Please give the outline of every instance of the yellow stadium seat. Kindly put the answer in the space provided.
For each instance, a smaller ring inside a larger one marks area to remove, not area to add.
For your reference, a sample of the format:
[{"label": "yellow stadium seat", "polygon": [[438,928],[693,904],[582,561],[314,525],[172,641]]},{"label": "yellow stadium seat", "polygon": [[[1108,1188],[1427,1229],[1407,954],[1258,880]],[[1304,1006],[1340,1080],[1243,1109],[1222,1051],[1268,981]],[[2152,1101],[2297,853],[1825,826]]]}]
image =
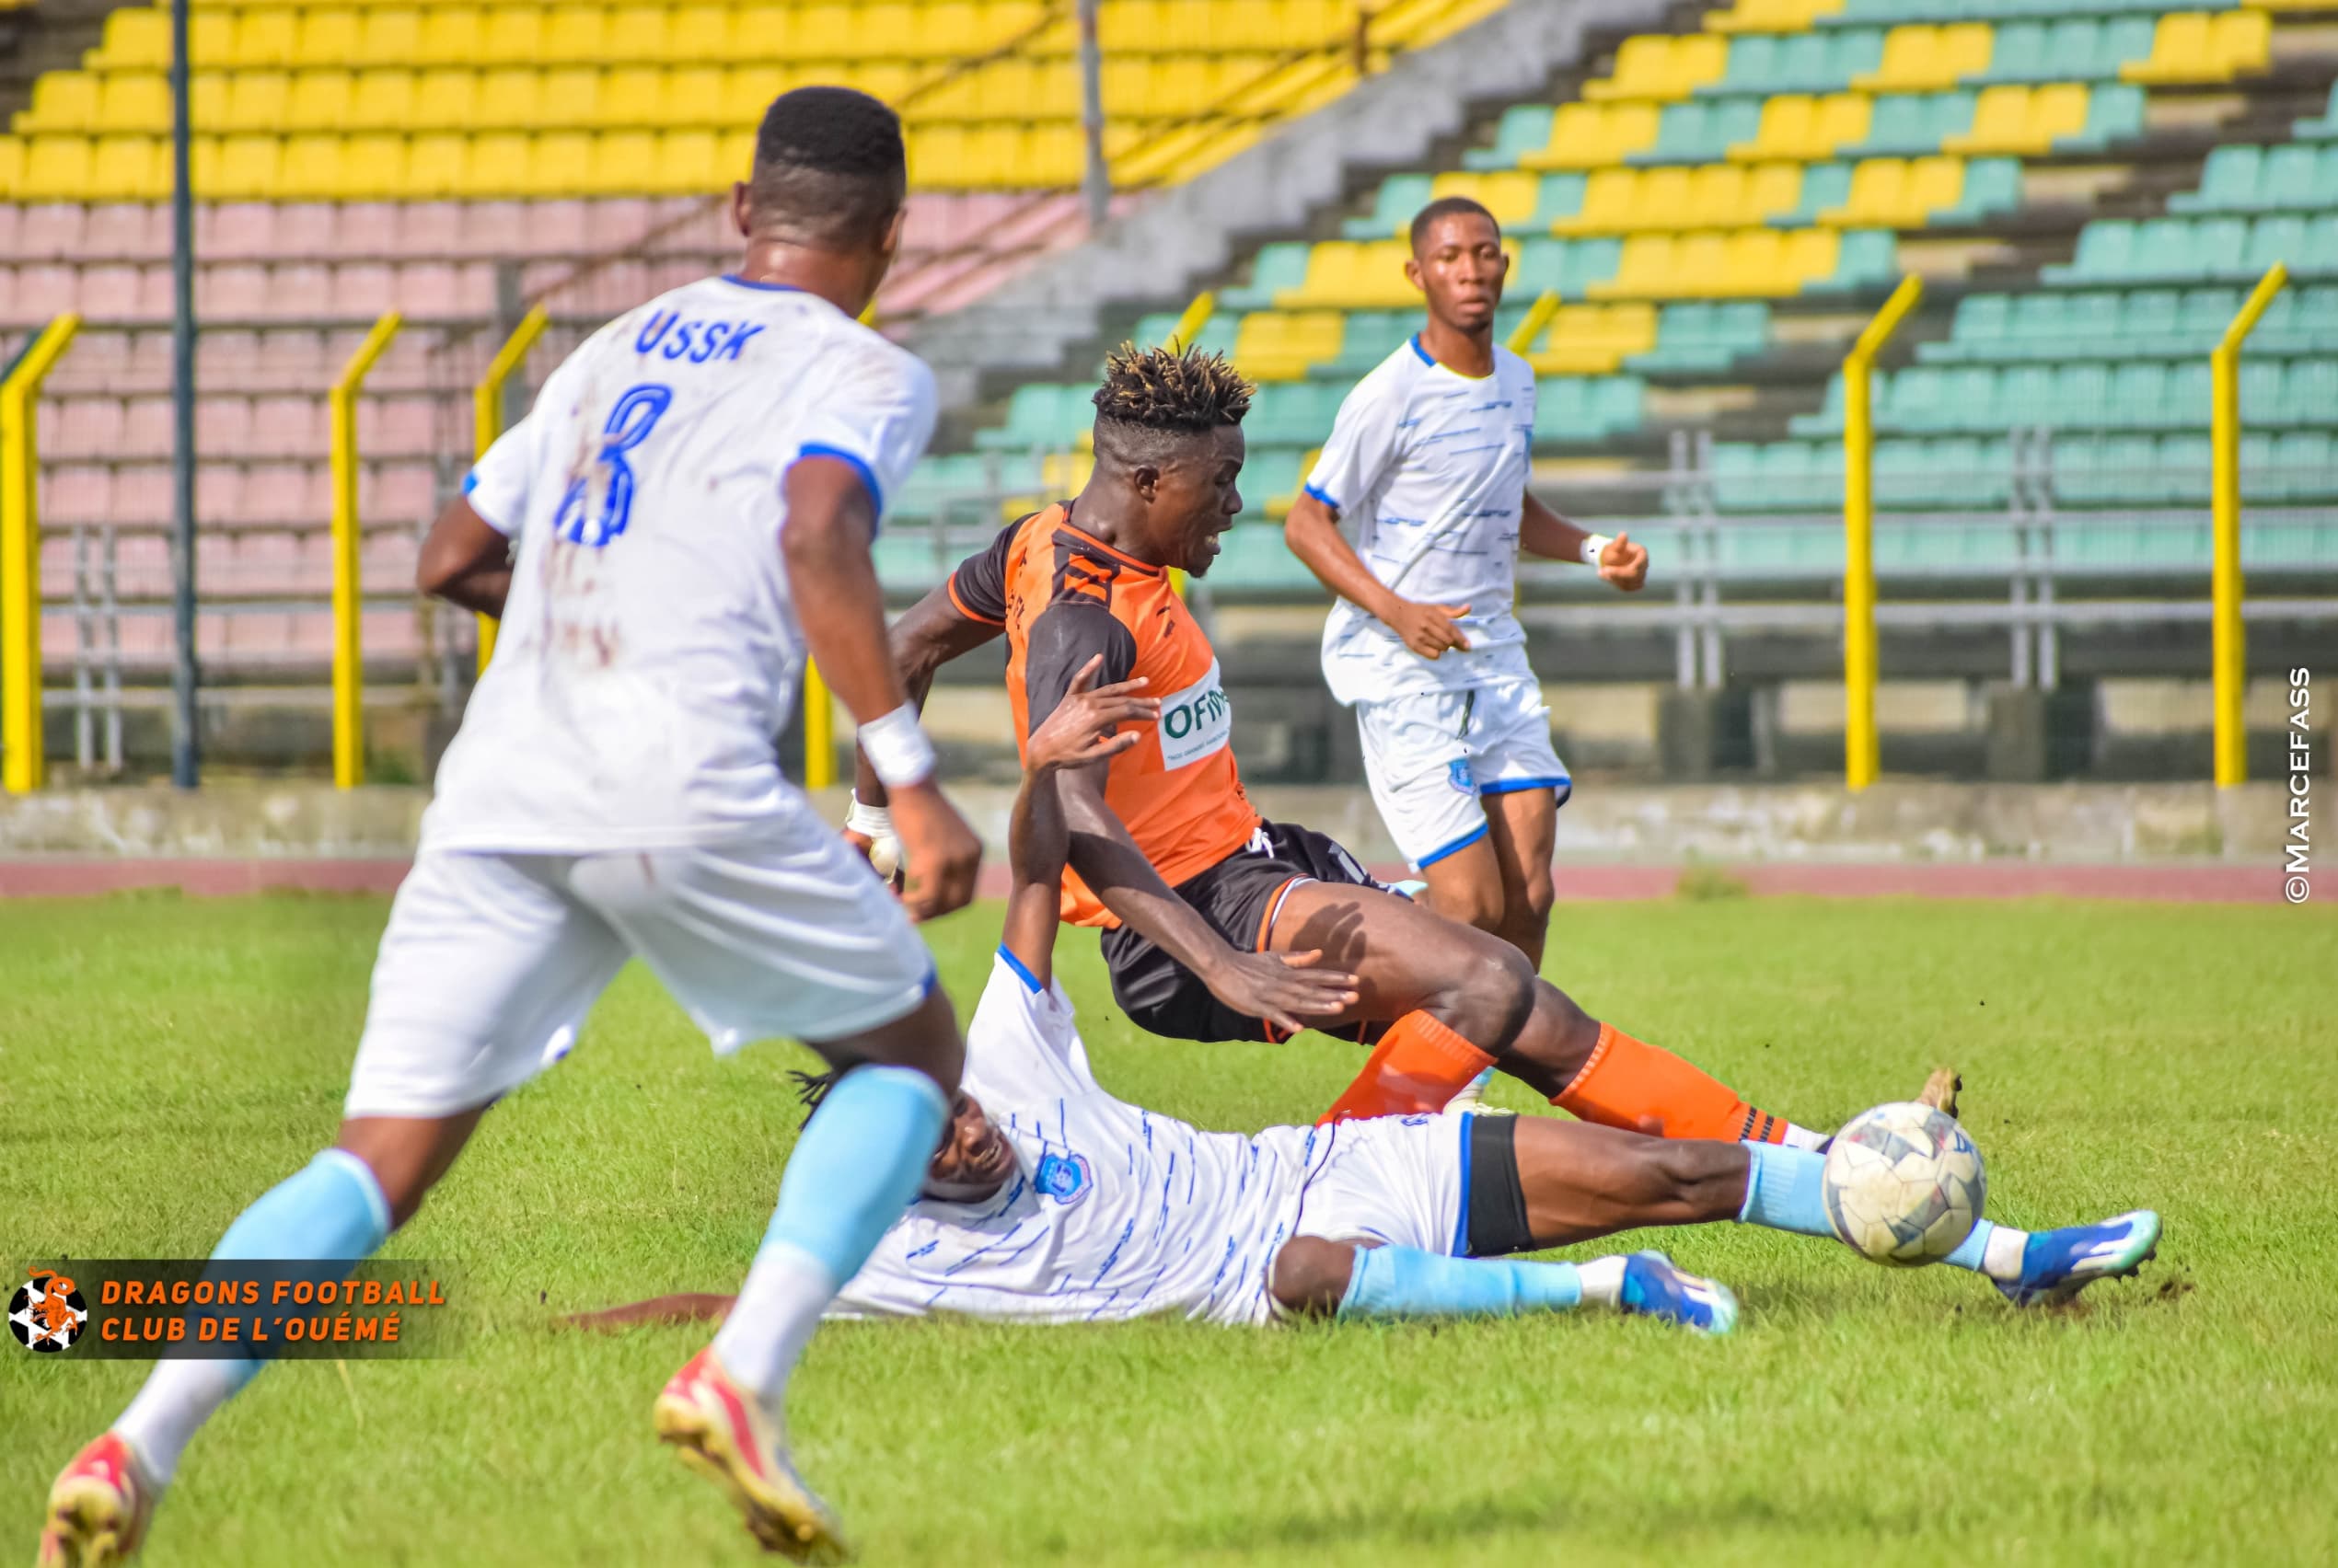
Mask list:
[{"label": "yellow stadium seat", "polygon": [[586,133],[562,132],[538,135],[535,140],[530,180],[535,194],[554,197],[572,197],[587,193],[594,151],[594,138]]},{"label": "yellow stadium seat", "polygon": [[1593,171],[1585,182],[1583,197],[1575,214],[1557,221],[1552,231],[1563,235],[1615,233],[1632,227],[1631,217],[1636,209],[1639,173],[1630,168],[1603,168]]},{"label": "yellow stadium seat", "polygon": [[267,7],[244,10],[237,17],[232,51],[227,63],[238,68],[284,68],[296,63],[298,12],[287,8]]},{"label": "yellow stadium seat", "polygon": [[2151,54],[2147,59],[2122,66],[2123,79],[2149,84],[2223,82],[2241,74],[2263,72],[2269,65],[2270,19],[2263,11],[2240,10],[2219,14],[2177,13],[2161,16],[2155,32]]},{"label": "yellow stadium seat", "polygon": [[[411,106],[402,123],[418,130],[458,130],[472,123],[477,112],[478,74],[465,69],[433,69],[415,74],[411,93]],[[402,121],[394,119],[376,120],[368,110],[374,97],[368,93],[358,104],[358,123],[367,128],[388,129]],[[387,80],[380,80],[378,90],[386,105],[393,98]],[[361,83],[377,81],[387,74],[365,73]]]},{"label": "yellow stadium seat", "polygon": [[2032,88],[2000,86],[1984,89],[1978,98],[1971,132],[1944,139],[1943,152],[1962,155],[2043,154],[2051,151],[2055,139],[2078,133],[2086,124],[2089,99],[2089,89],[2080,84],[2058,84]]},{"label": "yellow stadium seat", "polygon": [[221,137],[215,190],[198,193],[226,201],[263,200],[272,195],[277,189],[281,164],[282,142],[273,134],[233,134]]},{"label": "yellow stadium seat", "polygon": [[48,133],[79,133],[87,131],[99,120],[100,77],[74,71],[52,71],[35,79],[29,106],[16,116],[15,128],[19,134]]},{"label": "yellow stadium seat", "polygon": [[91,144],[87,138],[73,134],[40,135],[29,139],[24,167],[15,193],[19,200],[29,202],[82,201],[90,182]]},{"label": "yellow stadium seat", "polygon": [[1823,211],[1819,217],[1823,224],[1892,227],[1899,226],[1905,208],[1904,189],[1907,182],[1907,159],[1893,157],[1865,159],[1854,167],[1849,190],[1842,205]]},{"label": "yellow stadium seat", "polygon": [[1809,31],[1818,17],[1840,14],[1846,0],[1739,0],[1734,6],[1707,14],[1703,24],[1706,30],[1723,33],[1789,33]]},{"label": "yellow stadium seat", "polygon": [[1278,381],[1303,379],[1313,365],[1337,356],[1344,341],[1346,317],[1340,310],[1292,312],[1268,311],[1249,313],[1240,323],[1233,352],[1234,363],[1246,375],[1256,380]]},{"label": "yellow stadium seat", "polygon": [[1527,169],[1599,169],[1623,161],[1631,154],[1645,150],[1655,142],[1660,125],[1661,107],[1652,103],[1626,103],[1605,106],[1578,103],[1562,105],[1554,116],[1550,142],[1545,148],[1526,155],[1519,161]]},{"label": "yellow stadium seat", "polygon": [[771,100],[787,89],[789,79],[783,68],[763,65],[742,65],[725,71],[721,117],[728,124],[757,123]]},{"label": "yellow stadium seat", "polygon": [[1470,197],[1487,207],[1504,229],[1522,224],[1534,214],[1539,201],[1540,179],[1535,175],[1520,169],[1477,173],[1460,171],[1441,174],[1431,182],[1431,201],[1455,195]]},{"label": "yellow stadium seat", "polygon": [[[224,73],[206,72],[195,74],[191,80],[191,120],[197,134],[224,125],[228,98],[228,76]],[[168,102],[168,81],[157,76],[156,81],[163,81],[164,100]]]},{"label": "yellow stadium seat", "polygon": [[668,128],[683,125],[711,125],[720,122],[724,98],[724,74],[719,67],[683,66],[667,73],[665,94]]},{"label": "yellow stadium seat", "polygon": [[[353,122],[355,90],[353,74],[339,70],[308,70],[289,74],[278,121],[237,119],[228,129],[255,131],[342,130]],[[403,112],[392,112],[374,123],[386,125],[403,122]],[[388,75],[409,80],[406,73],[364,73],[367,75]],[[230,78],[231,83],[244,79],[240,73]]]},{"label": "yellow stadium seat", "polygon": [[23,175],[26,148],[25,140],[12,134],[0,133],[0,194],[14,198],[18,195],[18,188]]},{"label": "yellow stadium seat", "polygon": [[1588,101],[1641,100],[1673,101],[1688,97],[1699,86],[1720,79],[1726,65],[1727,40],[1711,34],[1692,34],[1682,37],[1650,34],[1629,38],[1618,51],[1612,76],[1585,83],[1581,96]]},{"label": "yellow stadium seat", "polygon": [[1928,222],[1932,213],[1956,206],[1962,197],[1966,164],[1962,158],[1949,156],[1927,156],[1911,161],[1904,190],[1906,222],[1901,226],[1918,227]]},{"label": "yellow stadium seat", "polygon": [[604,74],[594,123],[613,128],[654,125],[662,116],[665,100],[663,74],[652,67],[619,67]]},{"label": "yellow stadium seat", "polygon": [[[100,131],[153,135],[166,133],[171,125],[171,101],[167,77],[144,72],[132,74],[112,74],[103,77],[95,127]],[[191,113],[201,109],[200,102],[191,104]]]},{"label": "yellow stadium seat", "polygon": [[361,32],[359,13],[344,7],[302,11],[295,48],[295,63],[307,65],[342,65],[358,59]]},{"label": "yellow stadium seat", "polygon": [[734,12],[728,6],[717,5],[692,5],[676,9],[666,38],[666,59],[719,65],[728,61],[733,54],[732,28]]},{"label": "yellow stadium seat", "polygon": [[1817,98],[1797,94],[1777,95],[1765,102],[1755,139],[1730,146],[1728,156],[1739,162],[1781,161],[1806,162],[1825,160],[1839,147],[1863,139],[1868,133],[1873,101],[1862,93],[1837,93]]},{"label": "yellow stadium seat", "polygon": [[434,125],[496,127],[529,130],[567,121],[567,106],[556,99],[547,103],[543,90],[545,72],[523,66],[502,66],[477,73],[473,108],[459,120],[429,121]]},{"label": "yellow stadium seat", "polygon": [[1759,225],[1795,210],[1800,204],[1803,178],[1802,167],[1790,163],[1765,163],[1754,167],[1746,172],[1744,224]]},{"label": "yellow stadium seat", "polygon": [[423,11],[420,40],[411,63],[418,66],[468,65],[481,61],[485,49],[485,26],[480,11],[471,6],[432,6]]},{"label": "yellow stadium seat", "polygon": [[408,145],[407,188],[411,196],[422,199],[443,198],[468,185],[469,138],[452,132],[425,132],[411,137]]},{"label": "yellow stadium seat", "polygon": [[[189,27],[189,52],[191,63],[198,68],[226,67],[234,63],[235,29],[236,17],[231,13],[197,10],[191,14]],[[167,31],[162,56],[156,63],[168,65],[169,54]]]},{"label": "yellow stadium seat", "polygon": [[655,188],[656,137],[653,133],[636,130],[606,131],[595,138],[589,186],[596,193],[611,195],[647,193]]},{"label": "yellow stadium seat", "polygon": [[205,127],[230,133],[266,133],[281,130],[288,115],[292,76],[283,71],[236,72],[225,77],[226,95],[221,116],[214,125]]},{"label": "yellow stadium seat", "polygon": [[462,180],[451,192],[456,195],[480,199],[523,195],[531,190],[532,139],[522,132],[488,132],[470,138]]},{"label": "yellow stadium seat", "polygon": [[364,10],[356,52],[351,60],[355,63],[392,66],[410,64],[419,52],[421,41],[421,15],[418,9],[401,6],[368,6]]},{"label": "yellow stadium seat", "polygon": [[1853,78],[1852,86],[1867,92],[1921,92],[1945,90],[1987,69],[1993,50],[1993,31],[1987,23],[1971,22],[1935,26],[1906,26],[1892,29],[1885,36],[1883,55],[1877,70]]},{"label": "yellow stadium seat", "polygon": [[595,5],[565,5],[553,7],[545,21],[539,57],[549,63],[597,63],[608,57],[605,42],[606,10]]},{"label": "yellow stadium seat", "polygon": [[326,201],[341,199],[344,195],[341,139],[332,134],[296,134],[284,137],[274,186],[266,193],[278,198],[297,201]]},{"label": "yellow stadium seat", "polygon": [[414,124],[414,74],[410,70],[360,70],[348,98],[348,120],[342,123],[352,131],[391,131]]},{"label": "yellow stadium seat", "polygon": [[91,67],[113,71],[136,69],[167,70],[172,54],[168,13],[152,8],[127,8],[113,11],[107,17],[101,45],[89,58]]},{"label": "yellow stadium seat", "polygon": [[600,96],[603,81],[603,73],[588,67],[561,66],[540,73],[538,101],[538,118],[543,125],[578,128],[600,122]]},{"label": "yellow stadium seat", "polygon": [[711,130],[667,131],[659,138],[654,190],[675,195],[697,195],[712,190],[716,182],[716,136]]},{"label": "yellow stadium seat", "polygon": [[405,195],[407,188],[408,140],[404,134],[362,133],[347,138],[342,164],[348,200],[378,200]]},{"label": "yellow stadium seat", "polygon": [[1654,349],[1657,333],[1656,309],[1643,302],[1605,306],[1563,306],[1555,315],[1549,327],[1525,356],[1538,375],[1604,375],[1618,372],[1627,357]]},{"label": "yellow stadium seat", "polygon": [[168,142],[145,135],[110,135],[98,138],[91,156],[91,199],[145,202],[163,200],[169,195],[171,179]]},{"label": "yellow stadium seat", "polygon": [[729,130],[719,133],[717,146],[718,181],[724,183],[747,179],[751,169],[756,138],[752,130]]},{"label": "yellow stadium seat", "polygon": [[979,52],[984,49],[980,6],[966,3],[931,4],[920,8],[920,19],[913,37],[907,40],[920,54],[927,58],[951,60]]},{"label": "yellow stadium seat", "polygon": [[609,60],[616,62],[653,62],[666,57],[669,13],[664,6],[637,5],[619,7],[608,13],[605,47]]},{"label": "yellow stadium seat", "polygon": [[[480,64],[534,64],[543,60],[563,58],[552,52],[547,37],[549,18],[564,13],[525,6],[496,6],[485,11],[477,59]],[[446,61],[436,63],[453,65],[461,62]]]}]

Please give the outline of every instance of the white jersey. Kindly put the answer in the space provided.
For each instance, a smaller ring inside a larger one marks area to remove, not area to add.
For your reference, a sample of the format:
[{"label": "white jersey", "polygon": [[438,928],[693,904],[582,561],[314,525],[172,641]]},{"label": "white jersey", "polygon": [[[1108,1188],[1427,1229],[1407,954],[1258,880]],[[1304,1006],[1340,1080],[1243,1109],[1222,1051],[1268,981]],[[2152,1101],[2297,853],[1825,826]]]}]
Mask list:
[{"label": "white jersey", "polygon": [[1339,513],[1342,527],[1366,569],[1408,601],[1470,606],[1459,624],[1472,647],[1429,661],[1410,651],[1390,628],[1344,598],[1333,606],[1323,640],[1323,666],[1333,697],[1345,704],[1428,691],[1456,690],[1525,673],[1524,633],[1513,611],[1514,574],[1535,410],[1534,375],[1524,359],[1497,343],[1491,375],[1466,377],[1433,361],[1415,335],[1361,380],[1343,401],[1329,439],[1305,484],[1306,492]]},{"label": "white jersey", "polygon": [[1256,1136],[1205,1131],[1119,1101],[1098,1086],[1060,986],[1038,987],[1002,949],[969,1027],[963,1085],[1013,1145],[1020,1170],[1001,1193],[978,1205],[917,1200],[839,1296],[831,1315],[860,1317],[952,1312],[1038,1321],[1128,1319],[1167,1313],[1239,1326],[1270,1320],[1266,1270],[1298,1220],[1302,1191],[1336,1143],[1332,1129],[1272,1127]]},{"label": "white jersey", "polygon": [[777,765],[776,740],[791,713],[804,654],[781,553],[784,474],[801,456],[829,456],[857,467],[879,513],[922,452],[936,417],[932,373],[915,357],[807,292],[721,277],[675,289],[602,328],[551,374],[529,415],[497,441],[465,482],[472,509],[516,547],[512,584],[492,660],[442,764],[422,838],[430,848],[556,853],[682,847],[723,839],[799,799]]}]

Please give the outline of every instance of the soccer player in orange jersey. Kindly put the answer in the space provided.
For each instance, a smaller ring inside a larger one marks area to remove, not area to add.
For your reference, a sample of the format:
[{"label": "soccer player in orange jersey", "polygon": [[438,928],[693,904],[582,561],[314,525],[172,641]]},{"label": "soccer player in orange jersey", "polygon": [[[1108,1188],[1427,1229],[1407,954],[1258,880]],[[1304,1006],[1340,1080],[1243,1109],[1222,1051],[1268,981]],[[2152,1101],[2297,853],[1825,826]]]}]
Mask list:
[{"label": "soccer player in orange jersey", "polygon": [[[895,625],[893,643],[908,687],[921,699],[938,666],[1004,633],[1009,640],[1008,687],[1020,742],[1061,702],[1075,674],[1099,654],[1105,682],[1142,677],[1162,706],[1142,741],[1103,765],[1066,771],[1060,786],[1073,836],[1061,907],[1067,922],[1098,928],[1118,1003],[1140,1028],[1176,1038],[1278,1040],[1310,1025],[1373,1044],[1371,1059],[1325,1119],[1439,1110],[1490,1064],[1590,1122],[1679,1136],[1819,1144],[1819,1136],[1757,1109],[1696,1066],[1586,1014],[1508,941],[1385,889],[1336,842],[1305,827],[1263,821],[1244,795],[1230,744],[1232,713],[1210,643],[1169,580],[1172,569],[1205,575],[1243,504],[1237,484],[1245,452],[1241,422],[1253,389],[1221,355],[1127,348],[1113,356],[1096,399],[1095,470],[1080,495],[1016,522]],[[881,785],[862,765],[852,827],[864,847],[883,834]]]}]

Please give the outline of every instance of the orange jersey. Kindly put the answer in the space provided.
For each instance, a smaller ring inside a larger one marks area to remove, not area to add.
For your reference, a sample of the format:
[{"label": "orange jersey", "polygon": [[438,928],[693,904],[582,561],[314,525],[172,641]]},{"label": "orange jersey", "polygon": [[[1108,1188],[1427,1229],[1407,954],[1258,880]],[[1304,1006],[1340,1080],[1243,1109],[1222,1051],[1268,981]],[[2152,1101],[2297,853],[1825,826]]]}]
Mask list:
[{"label": "orange jersey", "polygon": [[[989,548],[960,564],[948,582],[952,602],[966,617],[1006,628],[1010,647],[1007,679],[1019,747],[1061,700],[1072,678],[1097,652],[1105,656],[1097,685],[1142,676],[1163,707],[1152,735],[1108,762],[1105,800],[1165,882],[1174,887],[1237,851],[1260,822],[1243,789],[1231,748],[1231,711],[1213,650],[1163,569],[1140,563],[1071,525],[1070,505],[1058,502],[1003,530]],[[1061,918],[1076,925],[1112,927],[1119,924],[1074,871],[1066,869]]]}]

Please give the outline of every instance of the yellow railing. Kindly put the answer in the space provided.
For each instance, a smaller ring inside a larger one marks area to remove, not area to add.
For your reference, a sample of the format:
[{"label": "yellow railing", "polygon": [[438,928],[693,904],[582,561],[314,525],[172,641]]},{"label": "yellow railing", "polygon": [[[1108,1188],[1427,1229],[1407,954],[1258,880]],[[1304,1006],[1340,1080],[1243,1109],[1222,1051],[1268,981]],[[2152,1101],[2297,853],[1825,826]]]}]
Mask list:
[{"label": "yellow railing", "polygon": [[1507,344],[1511,352],[1522,356],[1527,355],[1534,340],[1551,322],[1561,305],[1560,294],[1555,290],[1544,292],[1535,301],[1509,339]]},{"label": "yellow railing", "polygon": [[42,690],[38,504],[37,396],[42,381],[79,330],[81,317],[69,313],[53,318],[26,349],[0,384],[0,782],[8,793],[26,794],[40,788],[43,774]]},{"label": "yellow railing", "polygon": [[[520,368],[527,353],[549,325],[549,316],[541,305],[530,308],[497,352],[474,390],[475,459],[483,457],[503,430],[504,388],[509,379]],[[492,657],[497,628],[496,618],[482,613],[478,616],[476,671],[483,674]]]},{"label": "yellow railing", "polygon": [[2245,697],[2246,677],[2240,537],[2239,360],[2244,341],[2287,279],[2286,265],[2276,262],[2257,284],[2212,352],[2212,663],[2214,692],[2214,770],[2216,786],[2228,787],[2247,782]]},{"label": "yellow railing", "polygon": [[1921,278],[1909,274],[1859,335],[1842,366],[1845,401],[1846,534],[1844,666],[1846,691],[1846,785],[1856,792],[1873,783],[1880,773],[1880,747],[1875,711],[1878,663],[1873,533],[1871,373],[1876,356],[1922,296]]},{"label": "yellow railing", "polygon": [[1195,343],[1214,315],[1217,300],[1215,291],[1204,291],[1194,298],[1171,329],[1166,342],[1187,348]]},{"label": "yellow railing", "polygon": [[334,783],[337,789],[353,789],[362,782],[364,770],[361,642],[362,599],[355,407],[362,382],[401,327],[402,317],[393,310],[378,319],[330,389],[332,503],[331,534],[333,576],[332,713]]}]

